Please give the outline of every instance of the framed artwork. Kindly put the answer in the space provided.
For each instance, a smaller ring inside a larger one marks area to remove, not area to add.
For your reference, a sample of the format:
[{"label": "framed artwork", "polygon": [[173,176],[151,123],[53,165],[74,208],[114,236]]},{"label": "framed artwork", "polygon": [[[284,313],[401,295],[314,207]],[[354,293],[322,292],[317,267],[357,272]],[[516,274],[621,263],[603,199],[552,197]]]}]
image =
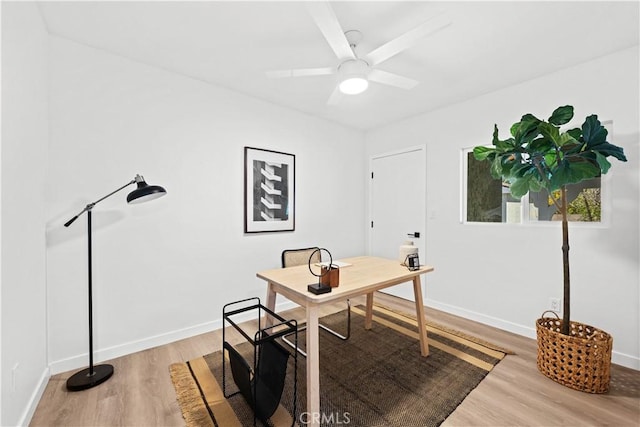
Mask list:
[{"label": "framed artwork", "polygon": [[244,147],[244,154],[244,213],[245,217],[244,226],[244,233],[291,231],[295,230],[295,155],[270,150],[248,147]]}]

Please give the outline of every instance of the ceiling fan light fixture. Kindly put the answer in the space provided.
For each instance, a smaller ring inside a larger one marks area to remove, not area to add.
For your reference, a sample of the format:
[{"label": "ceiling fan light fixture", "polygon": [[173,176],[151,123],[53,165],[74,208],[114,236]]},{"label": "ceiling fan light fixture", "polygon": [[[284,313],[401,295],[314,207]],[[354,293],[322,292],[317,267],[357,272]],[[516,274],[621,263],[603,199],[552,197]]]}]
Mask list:
[{"label": "ceiling fan light fixture", "polygon": [[340,91],[345,94],[352,95],[359,94],[365,91],[368,87],[368,79],[361,77],[352,77],[344,80],[340,82],[339,87]]},{"label": "ceiling fan light fixture", "polygon": [[369,70],[369,66],[363,59],[353,59],[343,62],[339,67],[339,76],[340,80],[339,85],[339,89],[343,94],[354,95],[364,92],[368,87],[369,83],[367,77]]}]

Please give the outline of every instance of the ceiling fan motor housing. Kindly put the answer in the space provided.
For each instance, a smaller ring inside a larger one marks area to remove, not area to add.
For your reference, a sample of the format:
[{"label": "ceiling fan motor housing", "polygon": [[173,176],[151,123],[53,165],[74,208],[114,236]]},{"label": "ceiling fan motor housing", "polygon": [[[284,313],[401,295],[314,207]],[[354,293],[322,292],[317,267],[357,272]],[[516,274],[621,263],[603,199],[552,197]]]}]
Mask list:
[{"label": "ceiling fan motor housing", "polygon": [[362,92],[368,88],[368,79],[367,79],[370,69],[368,63],[361,59],[357,58],[347,60],[341,63],[338,68],[338,71],[340,82],[339,86],[341,91],[346,94],[357,94]]},{"label": "ceiling fan motor housing", "polygon": [[350,76],[359,76],[366,77],[369,72],[369,64],[365,60],[358,58],[354,59],[349,59],[343,62],[338,66],[338,70],[340,74],[343,78],[347,78]]}]

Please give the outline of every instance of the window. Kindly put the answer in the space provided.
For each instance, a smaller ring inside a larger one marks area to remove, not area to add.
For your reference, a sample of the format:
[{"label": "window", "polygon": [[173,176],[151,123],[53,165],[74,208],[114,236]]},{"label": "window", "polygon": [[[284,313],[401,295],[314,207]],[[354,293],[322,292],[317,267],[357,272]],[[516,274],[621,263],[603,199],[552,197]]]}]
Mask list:
[{"label": "window", "polygon": [[[508,183],[493,179],[490,172],[490,161],[479,161],[474,158],[472,150],[463,150],[464,189],[463,194],[463,222],[529,223],[551,221],[561,221],[561,217],[550,197],[560,197],[559,190],[550,196],[545,190],[535,193],[529,193],[519,200],[510,195]],[[599,223],[603,222],[602,179],[599,177],[567,187],[569,221]]]}]

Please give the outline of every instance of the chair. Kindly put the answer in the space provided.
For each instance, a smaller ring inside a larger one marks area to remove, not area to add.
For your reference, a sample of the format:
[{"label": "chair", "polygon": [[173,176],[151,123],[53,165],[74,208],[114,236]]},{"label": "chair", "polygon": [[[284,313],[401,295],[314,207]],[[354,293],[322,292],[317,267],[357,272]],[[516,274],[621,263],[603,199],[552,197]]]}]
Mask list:
[{"label": "chair", "polygon": [[[313,263],[321,262],[321,252],[318,247],[308,247],[310,248],[292,249],[287,249],[282,252],[281,257],[281,262],[282,268],[291,267],[301,265],[307,265],[310,260]],[[351,309],[350,300],[347,299],[347,328],[346,335],[343,335],[320,323],[318,327],[343,340],[348,340],[350,336],[351,324]],[[306,357],[306,352],[298,347],[288,340],[286,335],[282,338],[285,343],[294,348],[301,354]],[[300,326],[298,331],[306,329],[306,324]]]}]

